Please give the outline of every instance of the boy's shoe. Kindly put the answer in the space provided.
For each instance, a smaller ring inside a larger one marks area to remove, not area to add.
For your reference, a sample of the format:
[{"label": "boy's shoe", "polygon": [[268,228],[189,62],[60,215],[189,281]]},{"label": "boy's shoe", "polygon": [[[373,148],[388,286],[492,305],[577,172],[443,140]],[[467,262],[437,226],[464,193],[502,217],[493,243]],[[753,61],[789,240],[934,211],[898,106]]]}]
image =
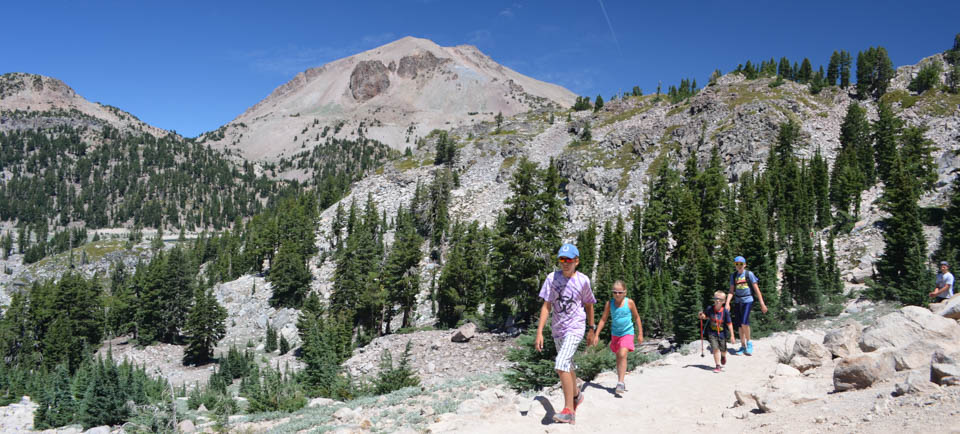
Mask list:
[{"label": "boy's shoe", "polygon": [[584,401],[584,397],[583,393],[578,390],[577,394],[574,398],[574,406],[573,411],[575,412],[578,406]]},{"label": "boy's shoe", "polygon": [[717,365],[715,369],[712,371],[715,373],[720,373],[722,369],[720,365]]},{"label": "boy's shoe", "polygon": [[725,365],[727,359],[726,358],[726,354],[724,353],[725,354],[721,354],[721,365]]},{"label": "boy's shoe", "polygon": [[568,408],[564,408],[561,413],[556,413],[552,416],[554,421],[560,423],[564,423],[575,424],[575,415],[574,411],[573,411]]},{"label": "boy's shoe", "polygon": [[739,355],[745,353],[746,347],[742,345],[741,346],[738,350],[737,350],[735,354]]},{"label": "boy's shoe", "polygon": [[749,356],[750,355],[752,355],[753,351],[753,346],[752,341],[748,341],[747,344],[745,354]]},{"label": "boy's shoe", "polygon": [[615,392],[616,395],[620,395],[624,393],[625,391],[625,384],[621,382],[617,384]]}]

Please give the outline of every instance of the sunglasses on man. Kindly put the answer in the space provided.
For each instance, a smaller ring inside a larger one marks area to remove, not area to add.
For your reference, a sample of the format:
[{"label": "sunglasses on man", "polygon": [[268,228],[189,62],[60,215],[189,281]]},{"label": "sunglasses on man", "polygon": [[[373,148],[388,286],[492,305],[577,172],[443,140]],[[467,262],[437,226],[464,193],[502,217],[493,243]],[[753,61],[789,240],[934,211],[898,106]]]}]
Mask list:
[{"label": "sunglasses on man", "polygon": [[572,258],[560,257],[559,260],[559,262],[564,263],[571,263],[575,261],[576,259],[577,258]]}]

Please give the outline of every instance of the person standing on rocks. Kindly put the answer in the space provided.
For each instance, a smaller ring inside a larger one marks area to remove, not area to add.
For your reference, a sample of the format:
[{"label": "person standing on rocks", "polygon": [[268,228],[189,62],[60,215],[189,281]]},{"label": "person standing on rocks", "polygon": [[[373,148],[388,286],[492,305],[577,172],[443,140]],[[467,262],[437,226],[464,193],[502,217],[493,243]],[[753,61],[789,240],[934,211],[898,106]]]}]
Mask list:
[{"label": "person standing on rocks", "polygon": [[698,314],[700,320],[708,320],[708,332],[707,337],[710,344],[715,361],[715,368],[712,372],[719,373],[726,362],[726,351],[727,353],[726,341],[728,338],[731,345],[735,344],[733,327],[731,317],[730,310],[725,307],[726,296],[721,290],[714,293],[713,304],[703,311]]},{"label": "person standing on rocks", "polygon": [[941,302],[948,299],[954,295],[954,276],[949,270],[949,265],[947,261],[941,261],[939,265],[940,271],[936,277],[936,286],[934,291],[930,292],[929,296],[935,299],[934,302]]},{"label": "person standing on rocks", "polygon": [[[594,316],[594,306],[596,302],[588,276],[575,270],[579,263],[579,251],[574,244],[563,244],[558,253],[561,270],[549,273],[542,286],[539,297],[543,299],[534,346],[538,352],[543,350],[543,331],[547,317],[553,312],[552,323],[552,334],[557,352],[555,363],[555,369],[560,379],[564,397],[564,407],[561,413],[554,414],[553,418],[555,422],[575,424],[575,410],[584,400],[583,394],[577,387],[573,356],[578,346],[583,339],[588,325],[591,331],[595,331]],[[588,346],[593,344],[593,333],[587,333]]]},{"label": "person standing on rocks", "polygon": [[739,329],[741,344],[737,354],[753,355],[753,346],[750,337],[750,315],[755,295],[760,304],[761,312],[766,313],[767,309],[758,285],[758,279],[752,272],[746,269],[746,259],[742,256],[737,256],[734,261],[736,271],[730,275],[730,290],[726,297],[725,307],[732,313],[733,324],[735,329]]},{"label": "person standing on rocks", "polygon": [[[643,342],[642,324],[634,301],[626,297],[626,291],[624,281],[616,280],[613,285],[613,298],[606,304],[592,341],[597,342],[599,338],[599,333],[604,327],[607,317],[611,318],[611,332],[610,349],[616,356],[616,364],[618,376],[618,382],[614,393],[619,396],[625,392],[625,375],[627,367],[627,353],[635,351],[634,341]],[[637,325],[636,335],[634,328],[634,321]]]}]

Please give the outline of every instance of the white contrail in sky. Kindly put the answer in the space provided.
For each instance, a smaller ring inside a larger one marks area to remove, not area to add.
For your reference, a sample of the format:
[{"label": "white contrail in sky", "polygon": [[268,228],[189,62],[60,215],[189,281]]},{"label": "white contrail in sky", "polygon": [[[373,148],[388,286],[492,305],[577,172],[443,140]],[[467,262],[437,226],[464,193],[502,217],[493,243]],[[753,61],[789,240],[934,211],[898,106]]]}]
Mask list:
[{"label": "white contrail in sky", "polygon": [[617,48],[619,54],[622,60],[623,56],[622,51],[615,33],[611,22],[603,4],[602,0],[598,0],[603,14],[605,18]]}]

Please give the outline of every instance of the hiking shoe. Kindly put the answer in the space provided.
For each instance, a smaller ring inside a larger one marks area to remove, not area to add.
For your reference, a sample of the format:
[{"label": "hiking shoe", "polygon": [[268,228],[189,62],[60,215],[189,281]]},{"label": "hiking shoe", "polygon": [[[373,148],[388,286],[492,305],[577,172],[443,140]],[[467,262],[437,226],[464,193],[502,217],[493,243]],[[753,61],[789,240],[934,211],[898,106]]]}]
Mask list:
[{"label": "hiking shoe", "polygon": [[748,355],[752,355],[753,351],[753,346],[752,341],[748,341],[747,344],[745,354]]},{"label": "hiking shoe", "polygon": [[552,416],[554,421],[560,423],[564,423],[575,424],[575,415],[574,411],[573,411],[568,408],[564,408],[561,413],[556,413]]},{"label": "hiking shoe", "polygon": [[625,384],[621,382],[619,384],[618,382],[615,390],[615,394],[617,395],[620,395],[624,393],[625,391]]},{"label": "hiking shoe", "polygon": [[578,391],[577,395],[574,398],[574,407],[573,411],[575,412],[578,406],[584,401],[584,397],[583,393]]},{"label": "hiking shoe", "polygon": [[745,353],[746,347],[742,345],[741,346],[741,347],[734,353],[738,355],[743,354]]},{"label": "hiking shoe", "polygon": [[724,353],[725,354],[721,354],[721,365],[725,365],[727,359],[726,358],[726,354]]},{"label": "hiking shoe", "polygon": [[720,365],[717,365],[715,369],[712,371],[715,373],[719,373],[723,370],[722,369]]}]

